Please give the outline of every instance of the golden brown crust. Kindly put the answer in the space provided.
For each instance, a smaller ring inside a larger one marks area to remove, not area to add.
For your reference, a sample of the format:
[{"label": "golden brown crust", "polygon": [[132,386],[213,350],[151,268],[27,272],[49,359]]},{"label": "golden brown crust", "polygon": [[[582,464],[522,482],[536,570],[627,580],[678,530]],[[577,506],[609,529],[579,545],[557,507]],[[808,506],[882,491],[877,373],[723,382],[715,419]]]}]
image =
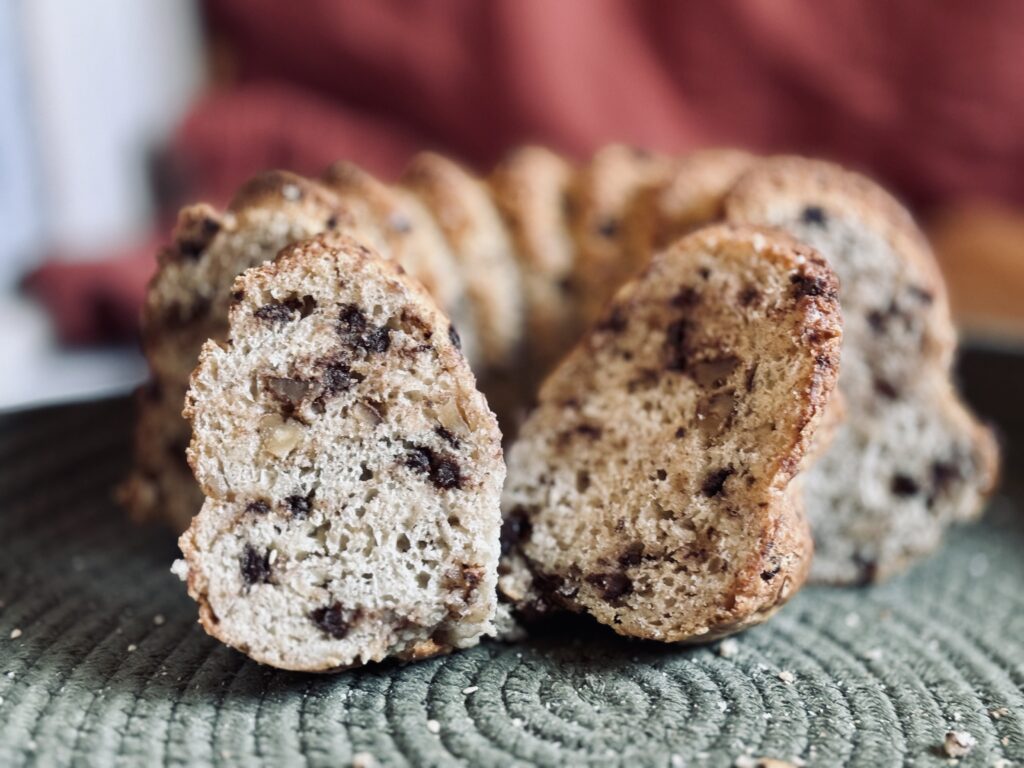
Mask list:
[{"label": "golden brown crust", "polygon": [[[581,342],[541,388],[540,405],[509,454],[510,472],[505,501],[506,514],[530,534],[520,542],[517,556],[507,559],[503,584],[517,592],[529,610],[546,605],[586,611],[621,634],[673,642],[708,640],[764,620],[799,589],[807,574],[812,545],[794,475],[821,444],[813,441],[837,379],[841,325],[835,276],[817,252],[777,231],[721,225],[697,231],[654,259],[644,274],[621,289],[592,333]],[[663,578],[691,573],[689,528],[680,521],[683,508],[705,521],[697,525],[698,541],[708,519],[731,547],[699,560],[707,603],[689,604],[689,593],[666,593]],[[727,392],[731,399],[744,386],[746,400],[731,400],[747,426],[733,438],[727,426],[702,426],[701,418],[716,419],[714,409],[702,410]],[[753,385],[758,363],[793,379],[783,391],[778,384]],[[749,327],[758,327],[766,347],[732,346]],[[633,389],[633,382],[656,387],[658,379],[678,384],[655,397]],[[659,447],[650,459],[621,457],[623,438],[640,453]],[[738,566],[724,578],[713,563],[719,555]],[[662,526],[683,526],[683,534],[650,536]],[[688,344],[689,362],[675,363],[676,345]],[[657,606],[672,604],[677,615],[662,620]],[[739,519],[747,532],[721,533]],[[608,546],[633,547],[617,557],[607,552]],[[761,295],[745,305],[747,291],[755,286]],[[771,399],[770,417],[755,398]],[[748,450],[764,452],[749,466]],[[668,351],[667,369],[653,369]],[[739,440],[728,452],[722,440]],[[675,423],[658,414],[675,414]]]},{"label": "golden brown crust", "polygon": [[952,521],[975,518],[998,473],[998,453],[990,433],[969,415],[948,379],[956,341],[944,283],[928,244],[908,212],[892,196],[869,179],[830,163],[798,157],[775,157],[759,161],[739,179],[724,203],[729,221],[783,226],[816,243],[831,260],[844,282],[842,302],[848,320],[841,387],[849,410],[849,421],[836,432],[835,451],[822,451],[824,458],[808,475],[809,511],[820,546],[813,578],[827,583],[881,581],[939,545],[942,529]]}]

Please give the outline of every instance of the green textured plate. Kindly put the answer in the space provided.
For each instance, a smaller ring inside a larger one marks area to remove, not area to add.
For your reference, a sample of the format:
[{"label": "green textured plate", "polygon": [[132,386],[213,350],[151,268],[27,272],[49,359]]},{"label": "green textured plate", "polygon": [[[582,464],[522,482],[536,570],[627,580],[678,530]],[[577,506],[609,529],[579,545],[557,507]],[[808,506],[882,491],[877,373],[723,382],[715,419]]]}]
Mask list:
[{"label": "green textured plate", "polygon": [[[941,553],[884,587],[856,590],[807,589],[767,625],[740,636],[734,656],[710,648],[682,649],[627,642],[584,622],[570,622],[517,647],[492,643],[452,656],[402,667],[387,665],[330,676],[303,676],[264,668],[208,638],[195,622],[195,608],[168,569],[178,550],[164,530],[127,525],[111,499],[111,488],[126,470],[130,409],[124,399],[0,415],[0,765],[246,764],[337,766],[374,759],[383,765],[731,765],[744,754],[826,766],[946,765],[941,746],[947,729],[967,730],[978,743],[960,765],[1024,765],[1024,519],[1015,453],[1008,457],[1004,487],[981,525],[955,531]],[[1024,365],[1017,357],[974,353],[964,369],[973,398],[1012,436],[1022,433],[1017,401]]]}]

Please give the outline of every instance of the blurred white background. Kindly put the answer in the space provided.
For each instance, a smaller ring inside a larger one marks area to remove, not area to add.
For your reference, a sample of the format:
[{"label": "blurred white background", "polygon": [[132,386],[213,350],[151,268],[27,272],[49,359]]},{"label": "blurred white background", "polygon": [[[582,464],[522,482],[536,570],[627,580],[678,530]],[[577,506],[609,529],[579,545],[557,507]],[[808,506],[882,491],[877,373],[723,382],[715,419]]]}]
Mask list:
[{"label": "blurred white background", "polygon": [[125,244],[146,231],[152,212],[147,171],[151,152],[165,140],[200,87],[203,77],[199,15],[194,0],[0,0],[0,371],[18,370],[18,376],[0,376],[0,408],[126,389],[141,379],[145,370],[137,351],[130,349],[71,351],[58,348],[43,310],[16,293],[18,280],[46,254],[95,252]]}]

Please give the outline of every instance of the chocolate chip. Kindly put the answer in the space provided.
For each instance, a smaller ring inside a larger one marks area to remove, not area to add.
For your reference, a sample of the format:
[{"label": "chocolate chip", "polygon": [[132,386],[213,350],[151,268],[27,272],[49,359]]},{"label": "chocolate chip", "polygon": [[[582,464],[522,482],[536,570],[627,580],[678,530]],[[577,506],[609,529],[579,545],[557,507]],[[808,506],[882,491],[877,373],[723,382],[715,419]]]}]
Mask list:
[{"label": "chocolate chip", "polygon": [[456,349],[461,350],[462,346],[461,339],[454,325],[450,325],[448,332],[449,339],[451,343]]},{"label": "chocolate chip", "polygon": [[444,489],[461,488],[462,480],[459,465],[451,457],[445,457],[440,459],[432,466],[430,474],[431,479],[438,488]]},{"label": "chocolate chip", "polygon": [[585,580],[599,591],[602,598],[608,602],[612,602],[632,592],[633,586],[631,579],[623,573],[619,572],[601,573],[588,575]]},{"label": "chocolate chip", "polygon": [[206,248],[207,244],[201,241],[185,239],[177,243],[177,249],[181,256],[193,260],[197,260],[202,254]]},{"label": "chocolate chip", "polygon": [[503,520],[500,532],[500,539],[501,555],[507,555],[521,543],[528,540],[532,532],[532,526],[527,511],[521,506],[515,506]]},{"label": "chocolate chip", "polygon": [[682,371],[686,370],[691,351],[688,342],[688,337],[691,326],[690,322],[684,319],[680,319],[670,324],[666,331],[665,345],[667,353],[667,361],[666,366],[668,370],[677,371]]},{"label": "chocolate chip", "polygon": [[352,623],[356,617],[350,612],[345,610],[338,601],[331,605],[315,609],[310,614],[310,620],[326,634],[338,640],[343,639],[348,635]]},{"label": "chocolate chip", "polygon": [[726,467],[710,472],[705,478],[701,489],[705,496],[709,498],[715,497],[723,494],[726,480],[736,472],[732,467]]},{"label": "chocolate chip", "polygon": [[597,330],[615,333],[620,333],[626,329],[628,322],[621,306],[615,306],[610,311],[596,326]]},{"label": "chocolate chip", "polygon": [[260,553],[248,543],[244,548],[241,560],[241,570],[243,577],[247,584],[252,585],[258,583],[269,583],[271,568],[269,560],[269,552]]},{"label": "chocolate chip", "polygon": [[813,297],[822,296],[832,299],[837,298],[837,292],[825,279],[819,276],[809,275],[795,273],[790,277],[790,281],[793,286],[793,297],[797,299],[807,296]]},{"label": "chocolate chip", "polygon": [[584,437],[591,439],[596,439],[600,438],[603,432],[602,428],[598,426],[590,424],[579,424],[574,429],[575,433]]},{"label": "chocolate chip", "polygon": [[902,497],[912,496],[918,493],[920,489],[918,482],[908,475],[902,474],[897,474],[892,478],[891,485],[891,491],[896,495]]},{"label": "chocolate chip", "polygon": [[367,324],[366,316],[362,309],[353,304],[346,304],[341,307],[339,314],[338,332],[359,334],[366,330]]},{"label": "chocolate chip", "polygon": [[325,223],[326,230],[334,230],[338,225],[339,221],[337,215],[333,215],[329,216]]},{"label": "chocolate chip", "polygon": [[760,292],[753,286],[747,286],[739,295],[739,301],[742,306],[748,307],[757,301],[760,297]]},{"label": "chocolate chip", "polygon": [[341,361],[333,360],[323,364],[323,374],[322,378],[323,386],[320,398],[322,399],[326,396],[331,396],[350,389],[356,379],[349,365]]},{"label": "chocolate chip", "polygon": [[876,378],[873,383],[874,388],[876,392],[887,399],[894,400],[899,398],[899,393],[896,387],[890,382],[881,378]]},{"label": "chocolate chip", "polygon": [[357,342],[358,346],[370,353],[382,353],[387,351],[390,346],[390,329],[385,326],[381,326],[362,335]]},{"label": "chocolate chip", "polygon": [[619,222],[613,218],[607,218],[598,223],[597,230],[598,234],[602,237],[609,239],[613,238],[618,234],[619,228]]},{"label": "chocolate chip", "polygon": [[187,237],[183,237],[177,244],[177,250],[181,256],[194,260],[198,259],[207,248],[221,228],[221,223],[210,217],[205,217]]},{"label": "chocolate chip", "polygon": [[683,287],[670,301],[671,306],[682,308],[689,308],[694,306],[700,302],[700,293],[692,287]]},{"label": "chocolate chip", "polygon": [[294,313],[299,313],[300,318],[308,317],[316,307],[316,300],[311,296],[307,295],[302,297],[292,297],[281,302],[271,302],[255,310],[254,315],[259,319],[277,323],[290,321],[294,319]]},{"label": "chocolate chip", "polygon": [[676,439],[681,439],[686,437],[687,431],[684,427],[678,427],[675,432],[674,435]]},{"label": "chocolate chip", "polygon": [[449,430],[445,427],[441,425],[437,425],[434,429],[434,431],[438,436],[452,447],[458,449],[461,444],[460,440]]},{"label": "chocolate chip", "polygon": [[415,471],[426,474],[430,471],[431,462],[433,458],[433,452],[428,448],[421,446],[414,446],[408,450],[405,460],[405,466]]},{"label": "chocolate chip", "polygon": [[426,474],[437,488],[445,490],[452,489],[460,489],[462,485],[461,471],[458,463],[453,457],[443,454],[438,454],[428,447],[419,445],[415,445],[408,449],[405,459],[405,465],[414,471]]},{"label": "chocolate chip", "polygon": [[312,492],[309,496],[293,495],[286,497],[284,502],[293,518],[301,520],[307,518],[312,508]]},{"label": "chocolate chip", "polygon": [[270,511],[270,505],[264,500],[255,500],[248,503],[245,510],[248,513],[262,515],[267,515]]},{"label": "chocolate chip", "polygon": [[626,547],[618,557],[618,563],[624,567],[628,567],[638,565],[642,560],[644,549],[644,545],[640,542],[633,542]]},{"label": "chocolate chip", "polygon": [[698,269],[698,273],[702,279],[706,280],[710,277],[711,273],[710,269],[706,267],[702,267]]},{"label": "chocolate chip", "polygon": [[777,575],[781,568],[781,565],[777,565],[771,570],[765,570],[760,573],[760,577],[763,581],[767,582],[772,580]]},{"label": "chocolate chip", "polygon": [[233,291],[231,295],[232,302],[236,304],[244,300],[245,296],[245,292],[240,290],[238,291]]},{"label": "chocolate chip", "polygon": [[868,322],[872,329],[877,333],[882,333],[885,329],[887,314],[877,310],[872,310],[867,315]]},{"label": "chocolate chip", "polygon": [[827,224],[827,216],[823,208],[816,206],[806,206],[801,214],[801,223],[822,227]]}]

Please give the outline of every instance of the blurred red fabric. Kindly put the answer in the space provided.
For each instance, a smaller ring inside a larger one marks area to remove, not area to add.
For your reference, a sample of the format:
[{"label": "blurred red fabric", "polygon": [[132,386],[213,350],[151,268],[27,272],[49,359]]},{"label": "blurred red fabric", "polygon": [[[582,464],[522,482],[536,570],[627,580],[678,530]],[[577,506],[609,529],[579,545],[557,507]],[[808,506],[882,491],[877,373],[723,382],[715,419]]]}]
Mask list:
[{"label": "blurred red fabric", "polygon": [[[920,208],[966,196],[988,196],[1024,204],[1024,3],[1014,0],[967,3],[950,0],[830,0],[718,0],[712,3],[647,0],[308,0],[297,4],[268,0],[209,0],[205,3],[211,36],[230,50],[236,77],[201,98],[183,120],[170,149],[170,163],[184,183],[179,197],[223,203],[237,184],[256,170],[276,166],[314,174],[335,158],[348,157],[389,178],[417,148],[441,149],[485,170],[511,145],[533,140],[580,157],[612,140],[674,152],[710,145],[738,145],[762,152],[794,151],[830,157],[873,174]],[[31,289],[50,306],[64,338],[85,341],[111,334],[110,317],[133,317],[142,299],[142,275],[152,269],[151,243],[120,260],[83,266],[48,265],[30,279]],[[122,307],[90,327],[81,305],[98,294]],[[163,238],[170,227],[166,218],[157,228]]]}]

